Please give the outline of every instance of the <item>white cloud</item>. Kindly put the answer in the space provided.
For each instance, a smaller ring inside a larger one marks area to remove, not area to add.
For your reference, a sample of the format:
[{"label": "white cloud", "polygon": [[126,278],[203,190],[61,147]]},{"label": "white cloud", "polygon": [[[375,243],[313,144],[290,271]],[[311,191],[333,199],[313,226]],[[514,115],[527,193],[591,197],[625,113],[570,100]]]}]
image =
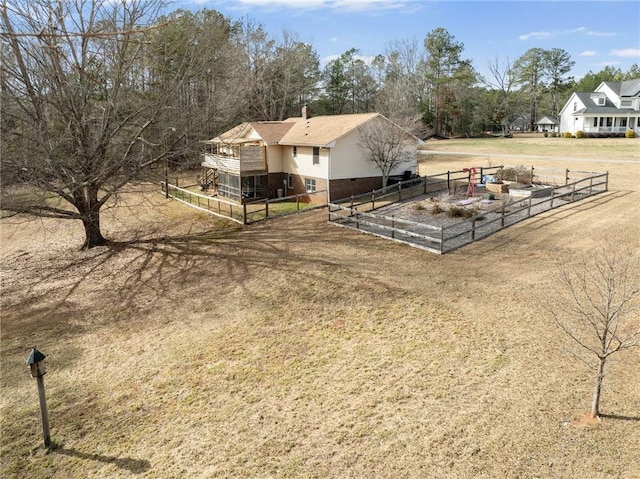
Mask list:
[{"label": "white cloud", "polygon": [[302,10],[303,9],[313,9],[328,8],[346,11],[401,10],[410,7],[415,8],[419,4],[414,0],[311,0],[237,0],[241,5],[247,7],[286,8]]},{"label": "white cloud", "polygon": [[330,55],[323,57],[321,60],[321,65],[324,66],[331,62],[332,61],[337,59],[341,56],[339,55]]},{"label": "white cloud", "polygon": [[588,57],[592,57],[597,55],[597,52],[592,50],[588,50],[580,53],[579,56]]},{"label": "white cloud", "polygon": [[625,49],[615,49],[611,50],[610,54],[613,56],[620,57],[640,57],[640,48],[629,48]]},{"label": "white cloud", "polygon": [[590,64],[593,66],[600,67],[613,66],[622,64],[624,62],[618,61],[605,61],[603,62]]},{"label": "white cloud", "polygon": [[575,29],[566,31],[565,33],[584,33],[585,35],[592,36],[607,37],[614,36],[617,34],[614,32],[600,32],[592,30],[587,29],[587,28],[583,26]]},{"label": "white cloud", "polygon": [[585,34],[592,36],[607,37],[615,36],[617,34],[614,32],[601,32],[593,31],[589,31]]},{"label": "white cloud", "polygon": [[239,3],[245,6],[267,7],[271,8],[278,7],[288,7],[293,8],[293,7],[305,9],[306,8],[320,8],[325,6],[326,0],[239,0]]},{"label": "white cloud", "polygon": [[576,34],[580,34],[594,36],[606,37],[611,36],[615,36],[617,33],[609,32],[599,32],[590,30],[583,26],[574,29],[554,31],[549,31],[533,32],[525,34],[520,35],[519,38],[521,40],[538,39],[545,39],[553,37]]},{"label": "white cloud", "polygon": [[552,36],[552,32],[532,32],[530,33],[524,34],[519,36],[519,39],[522,40],[537,39],[548,38]]},{"label": "white cloud", "polygon": [[[369,56],[355,55],[353,58],[357,60],[361,60],[366,64],[370,66],[375,58],[375,56]],[[337,60],[342,55],[330,55],[323,57],[321,60],[321,65],[324,66],[334,60]]]}]

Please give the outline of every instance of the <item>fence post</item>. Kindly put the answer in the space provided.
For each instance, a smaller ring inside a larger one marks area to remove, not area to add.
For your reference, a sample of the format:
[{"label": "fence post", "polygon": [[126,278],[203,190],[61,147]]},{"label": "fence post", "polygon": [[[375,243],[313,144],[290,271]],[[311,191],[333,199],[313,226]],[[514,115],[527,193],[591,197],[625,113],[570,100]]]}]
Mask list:
[{"label": "fence post", "polygon": [[392,228],[391,233],[391,238],[394,239],[395,237],[395,222],[394,215],[392,215],[392,219],[391,224]]},{"label": "fence post", "polygon": [[504,228],[505,222],[505,205],[503,202],[502,206],[501,217],[501,227]]},{"label": "fence post", "polygon": [[530,184],[533,184],[534,174],[534,167],[532,164],[531,169],[531,177]]},{"label": "fence post", "polygon": [[553,202],[555,194],[555,187],[553,187],[551,188],[550,203],[550,209],[554,208],[553,207]]},{"label": "fence post", "polygon": [[441,226],[440,229],[441,231],[440,252],[442,255],[444,248],[444,227]]},{"label": "fence post", "polygon": [[299,206],[300,202],[300,197],[298,194],[296,197],[296,207],[298,212],[300,208]]},{"label": "fence post", "polygon": [[483,168],[481,165],[480,170],[480,181],[481,179],[480,183],[483,184],[484,184],[484,179]]},{"label": "fence post", "polygon": [[265,201],[265,215],[266,219],[269,219],[269,201],[268,197]]},{"label": "fence post", "polygon": [[359,229],[359,225],[358,212],[356,207],[354,210],[355,211],[356,225],[356,229]]},{"label": "fence post", "polygon": [[472,221],[471,238],[472,241],[476,240],[475,239],[476,220],[475,216]]},{"label": "fence post", "polygon": [[447,188],[449,196],[451,194],[450,189],[450,171],[447,171]]},{"label": "fence post", "polygon": [[398,184],[399,201],[403,200],[402,199],[401,191],[402,189],[402,182],[401,180]]},{"label": "fence post", "polygon": [[376,210],[375,209],[375,192],[372,192],[371,197],[372,207],[372,211]]},{"label": "fence post", "polygon": [[221,203],[218,199],[217,201],[218,207],[218,214],[221,214]]},{"label": "fence post", "polygon": [[609,173],[607,170],[606,174],[605,185],[605,191],[608,191],[608,181]]},{"label": "fence post", "polygon": [[243,224],[248,224],[247,219],[247,207],[246,203],[243,203]]},{"label": "fence post", "polygon": [[569,182],[569,169],[566,169],[565,174],[565,184],[566,186]]}]

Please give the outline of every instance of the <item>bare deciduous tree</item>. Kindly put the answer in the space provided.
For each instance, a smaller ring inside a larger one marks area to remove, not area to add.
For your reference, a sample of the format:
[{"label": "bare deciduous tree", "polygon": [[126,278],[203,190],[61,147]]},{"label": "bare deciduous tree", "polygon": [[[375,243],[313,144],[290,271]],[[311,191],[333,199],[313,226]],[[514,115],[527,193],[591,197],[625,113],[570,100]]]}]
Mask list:
[{"label": "bare deciduous tree", "polygon": [[573,261],[566,262],[558,266],[558,277],[562,289],[558,292],[557,305],[547,301],[547,307],[556,324],[573,342],[577,347],[576,356],[596,371],[591,410],[592,417],[598,417],[600,413],[600,400],[606,365],[612,355],[640,344],[640,315],[638,315],[638,294],[640,290],[640,258],[636,249],[607,245],[595,248],[590,254]]},{"label": "bare deciduous tree", "polygon": [[388,179],[392,171],[404,164],[410,162],[415,155],[415,138],[405,129],[387,119],[381,115],[378,115],[362,127],[359,134],[359,144],[365,150],[369,160],[373,161],[380,170],[382,175],[383,183],[383,187],[387,186]]},{"label": "bare deciduous tree", "polygon": [[111,0],[33,1],[7,0],[1,6],[3,73],[1,79],[3,113],[2,164],[3,174],[2,209],[56,218],[81,220],[84,226],[85,238],[83,249],[105,244],[100,225],[100,211],[111,198],[144,168],[162,158],[165,151],[149,149],[143,140],[150,127],[165,111],[162,97],[153,101],[142,81],[144,75],[139,71],[146,33],[157,26],[153,23],[164,4],[162,0]]},{"label": "bare deciduous tree", "polygon": [[492,78],[485,80],[486,86],[497,93],[498,99],[495,109],[494,119],[503,127],[503,134],[507,131],[517,97],[519,92],[514,90],[515,80],[512,64],[507,57],[505,64],[501,65],[498,57],[495,60],[488,63],[489,72],[491,73]]}]

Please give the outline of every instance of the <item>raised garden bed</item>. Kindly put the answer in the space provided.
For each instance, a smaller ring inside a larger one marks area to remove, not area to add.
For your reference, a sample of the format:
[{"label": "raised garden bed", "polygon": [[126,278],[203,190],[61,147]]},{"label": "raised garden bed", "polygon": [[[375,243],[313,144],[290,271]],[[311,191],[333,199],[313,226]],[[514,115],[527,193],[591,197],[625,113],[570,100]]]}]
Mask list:
[{"label": "raised garden bed", "polygon": [[527,197],[538,198],[548,196],[551,194],[552,186],[544,185],[531,185],[513,184],[509,189],[509,197],[520,197],[529,198]]},{"label": "raised garden bed", "polygon": [[492,183],[485,183],[485,187],[486,191],[494,193],[505,193],[509,192],[510,186],[510,182],[494,182]]}]

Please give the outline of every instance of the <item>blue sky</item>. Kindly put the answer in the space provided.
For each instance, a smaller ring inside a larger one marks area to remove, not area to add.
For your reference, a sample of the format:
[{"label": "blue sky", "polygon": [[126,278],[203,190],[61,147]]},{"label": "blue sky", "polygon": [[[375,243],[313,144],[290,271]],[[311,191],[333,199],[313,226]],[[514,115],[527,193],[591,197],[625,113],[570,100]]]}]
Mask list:
[{"label": "blue sky", "polygon": [[465,45],[462,57],[470,59],[477,70],[488,77],[488,64],[498,59],[502,65],[508,60],[512,62],[531,48],[562,48],[568,52],[575,64],[571,74],[578,79],[589,71],[598,72],[608,65],[627,71],[634,62],[640,64],[640,1],[471,1],[387,0],[179,0],[174,6],[195,10],[206,8],[214,9],[228,17],[239,20],[248,17],[263,24],[272,36],[279,37],[284,29],[295,33],[298,39],[312,45],[324,63],[352,48],[358,49],[364,58],[383,53],[390,42],[416,39],[421,45],[429,31],[441,26]]}]

